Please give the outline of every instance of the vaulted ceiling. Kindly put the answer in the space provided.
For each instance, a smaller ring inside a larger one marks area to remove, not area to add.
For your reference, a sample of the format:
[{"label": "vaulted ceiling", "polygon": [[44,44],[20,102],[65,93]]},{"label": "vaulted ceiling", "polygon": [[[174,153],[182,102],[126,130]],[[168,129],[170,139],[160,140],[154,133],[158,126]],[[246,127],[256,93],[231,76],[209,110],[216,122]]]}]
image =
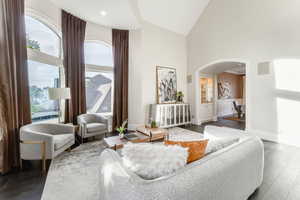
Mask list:
[{"label": "vaulted ceiling", "polygon": [[180,34],[187,35],[190,31],[206,7],[210,0],[83,0],[50,0],[60,7],[71,13],[86,20],[102,25],[116,28],[127,29],[136,29],[140,28],[142,22],[146,21],[161,27]]}]

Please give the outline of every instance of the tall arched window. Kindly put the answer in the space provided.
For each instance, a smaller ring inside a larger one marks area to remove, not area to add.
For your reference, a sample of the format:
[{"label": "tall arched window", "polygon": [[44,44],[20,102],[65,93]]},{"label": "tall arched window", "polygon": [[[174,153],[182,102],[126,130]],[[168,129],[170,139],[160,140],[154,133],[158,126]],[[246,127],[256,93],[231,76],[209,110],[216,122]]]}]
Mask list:
[{"label": "tall arched window", "polygon": [[87,111],[90,113],[112,114],[113,104],[113,63],[112,48],[108,45],[101,42],[93,41],[86,41],[85,44],[85,52],[86,74],[86,93]]},{"label": "tall arched window", "polygon": [[62,86],[61,79],[63,71],[61,54],[61,39],[58,34],[46,25],[37,19],[29,16],[25,16],[26,34],[27,41],[28,63],[30,94],[32,121],[46,120],[58,117],[58,102],[49,100],[48,93],[48,88],[58,87]]}]

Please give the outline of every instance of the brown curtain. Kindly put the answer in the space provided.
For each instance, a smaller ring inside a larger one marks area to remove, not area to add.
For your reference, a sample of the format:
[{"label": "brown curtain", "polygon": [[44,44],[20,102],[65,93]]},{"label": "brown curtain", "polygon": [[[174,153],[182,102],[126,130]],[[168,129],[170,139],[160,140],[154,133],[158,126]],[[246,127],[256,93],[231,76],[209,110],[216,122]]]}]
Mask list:
[{"label": "brown curtain", "polygon": [[24,6],[24,0],[0,0],[0,79],[0,139],[2,138],[0,153],[1,154],[0,158],[3,162],[0,165],[2,165],[2,172],[8,172],[13,167],[19,165],[19,128],[24,125],[31,122],[30,101],[29,94],[27,60],[26,38],[25,29]]},{"label": "brown curtain", "polygon": [[86,22],[62,10],[62,37],[63,43],[64,63],[66,82],[66,87],[69,87],[71,92],[71,99],[66,101],[65,118],[65,122],[71,122],[77,125],[77,116],[83,113],[86,113],[86,105],[85,82],[85,73],[84,50],[84,44],[85,36]]},{"label": "brown curtain", "polygon": [[112,41],[114,61],[114,95],[113,118],[113,128],[121,126],[122,122],[128,118],[128,59],[129,37],[129,30],[122,30],[112,29]]}]

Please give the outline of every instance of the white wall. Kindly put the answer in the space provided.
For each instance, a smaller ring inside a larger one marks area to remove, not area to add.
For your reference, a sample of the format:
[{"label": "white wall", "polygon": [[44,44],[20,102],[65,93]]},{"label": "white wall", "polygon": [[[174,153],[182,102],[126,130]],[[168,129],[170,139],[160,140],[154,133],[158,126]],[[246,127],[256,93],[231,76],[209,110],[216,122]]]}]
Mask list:
[{"label": "white wall", "polygon": [[233,101],[237,102],[240,106],[242,104],[243,100],[241,99],[218,99],[217,102],[217,116],[219,117],[223,117],[236,114],[237,113],[233,105]]},{"label": "white wall", "polygon": [[[274,90],[274,79],[273,75],[257,76],[257,63],[265,61],[271,61],[278,58],[300,58],[300,14],[299,10],[300,4],[300,0],[291,0],[287,1],[281,0],[243,0],[212,0],[187,38],[188,48],[188,74],[194,75],[197,69],[207,64],[220,60],[232,60],[236,59],[240,60],[247,61],[247,87],[246,91],[247,113],[248,117],[247,128],[266,138],[274,140],[278,140],[279,136],[277,125],[276,96]],[[189,93],[188,99],[195,107],[195,92],[194,83],[188,85]],[[280,133],[283,135],[289,133]]]},{"label": "white wall", "polygon": [[[147,104],[156,103],[156,66],[165,66],[177,68],[177,80],[178,78],[177,88],[186,94],[187,90],[186,85],[186,73],[187,65],[186,44],[186,40],[184,36],[171,32],[148,23],[144,22],[141,29],[137,30],[130,30],[129,54],[129,126],[134,127],[145,123],[146,118]],[[58,8],[48,0],[25,0],[26,11],[41,18],[42,17],[46,23],[60,33],[61,31],[61,10]],[[98,25],[93,23],[87,22],[86,35],[86,40],[99,40],[111,44],[112,39],[111,28]]]},{"label": "white wall", "polygon": [[186,94],[187,90],[186,71],[187,67],[186,40],[184,36],[171,32],[154,25],[144,22],[141,30],[130,31],[131,50],[130,67],[129,74],[130,72],[129,95],[129,123],[131,127],[135,127],[144,124],[146,119],[148,105],[151,104],[156,103],[156,66],[163,66],[176,68],[177,74],[177,89],[185,94]]}]

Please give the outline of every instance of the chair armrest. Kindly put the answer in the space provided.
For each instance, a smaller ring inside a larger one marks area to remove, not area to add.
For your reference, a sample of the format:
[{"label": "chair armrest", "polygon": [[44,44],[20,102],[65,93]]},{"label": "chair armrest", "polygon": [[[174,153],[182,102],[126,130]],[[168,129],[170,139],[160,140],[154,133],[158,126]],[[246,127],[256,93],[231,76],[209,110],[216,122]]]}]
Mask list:
[{"label": "chair armrest", "polygon": [[88,123],[85,118],[85,115],[81,115],[77,117],[77,121],[79,125],[83,124],[87,124]]},{"label": "chair armrest", "polygon": [[85,121],[84,123],[80,123],[79,126],[79,132],[81,137],[85,135],[87,131],[87,124]]},{"label": "chair armrest", "polygon": [[41,159],[43,159],[43,161],[46,157],[46,142],[44,141],[20,141],[20,144],[37,144],[41,145],[41,150],[40,155],[41,153]]},{"label": "chair armrest", "polygon": [[[38,144],[40,141],[40,143],[45,142],[45,152],[46,158],[51,158],[53,157],[54,149],[54,144],[53,137],[52,135],[38,132],[26,130],[22,130],[22,128],[21,127],[20,134],[20,144],[21,150],[20,155],[21,153],[21,158],[24,157],[40,157],[40,152],[33,143],[34,144]],[[33,145],[28,145],[31,144]]]},{"label": "chair armrest", "polygon": [[109,125],[108,122],[109,124],[109,119],[103,116],[97,115],[96,117],[97,121],[101,123],[106,124],[107,129]]}]

